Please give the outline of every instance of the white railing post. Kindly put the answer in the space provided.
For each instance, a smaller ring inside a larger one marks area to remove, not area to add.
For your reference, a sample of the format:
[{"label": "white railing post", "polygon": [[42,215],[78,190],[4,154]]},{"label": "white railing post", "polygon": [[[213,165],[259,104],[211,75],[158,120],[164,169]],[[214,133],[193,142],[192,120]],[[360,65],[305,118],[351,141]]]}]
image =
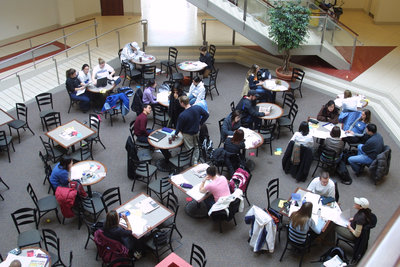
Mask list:
[{"label": "white railing post", "polygon": [[94,19],[95,25],[94,24],[94,29],[96,40],[96,47],[98,47],[99,46],[98,41],[97,35],[98,37],[97,30],[97,24],[96,19]]},{"label": "white railing post", "polygon": [[22,84],[20,76],[19,77],[18,73],[16,73],[16,76],[18,80],[20,88],[22,99],[25,104],[25,98],[24,96]]},{"label": "white railing post", "polygon": [[349,69],[351,69],[353,63],[355,52],[357,40],[357,36],[355,36],[354,39],[352,52],[350,64]]},{"label": "white railing post", "polygon": [[56,74],[57,79],[58,83],[59,86],[60,84],[60,80],[59,75],[57,62],[55,58],[53,56],[52,59],[54,61]]},{"label": "white railing post", "polygon": [[121,47],[120,40],[120,35],[119,31],[116,31],[118,43],[118,51]]},{"label": "white railing post", "polygon": [[64,28],[62,29],[64,40],[64,47],[66,55],[67,59],[68,58],[67,43],[67,37],[65,36],[65,32]]},{"label": "white railing post", "polygon": [[206,36],[206,22],[207,21],[203,20],[201,22],[202,33],[203,45],[207,46],[205,45],[207,45]]},{"label": "white railing post", "polygon": [[143,39],[142,48],[145,53],[145,51],[146,47],[148,43],[147,44],[148,38],[148,22],[147,20],[143,20],[142,19],[141,24],[143,28],[142,30],[143,32]]},{"label": "white railing post", "polygon": [[232,35],[232,45],[235,45],[235,32],[236,34],[235,30],[233,30]]},{"label": "white railing post", "polygon": [[34,50],[31,49],[33,49],[32,45],[32,41],[33,40],[29,39],[30,46],[32,59],[35,70],[36,68],[36,64],[34,54]]}]

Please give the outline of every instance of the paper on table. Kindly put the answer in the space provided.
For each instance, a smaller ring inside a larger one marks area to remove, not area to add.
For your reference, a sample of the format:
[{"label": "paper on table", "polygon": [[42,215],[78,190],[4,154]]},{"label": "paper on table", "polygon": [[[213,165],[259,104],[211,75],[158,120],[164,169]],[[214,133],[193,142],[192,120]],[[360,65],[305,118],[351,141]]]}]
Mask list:
[{"label": "paper on table", "polygon": [[164,91],[157,94],[157,102],[167,102],[169,101],[168,98],[170,94],[170,91]]},{"label": "paper on table", "polygon": [[76,92],[76,96],[78,96],[82,94],[86,91],[86,86],[85,88]]},{"label": "paper on table", "polygon": [[342,267],[347,266],[347,264],[341,260],[339,256],[337,255],[335,255],[335,256],[327,261],[326,261],[322,264],[326,267]]},{"label": "paper on table", "polygon": [[178,175],[171,176],[171,178],[172,182],[173,182],[178,185],[182,184],[183,183],[188,183],[188,182],[184,177],[182,174],[178,174]]},{"label": "paper on table", "polygon": [[134,216],[128,216],[128,219],[130,223],[132,230],[133,233],[139,235],[143,234],[147,229],[146,223],[147,225],[147,220],[140,217]]},{"label": "paper on table", "polygon": [[186,195],[187,194],[191,197],[197,201],[201,200],[205,195],[205,193],[201,193],[199,189],[201,184],[200,182],[199,184],[198,184],[194,186],[193,187],[193,188],[187,191],[186,190]]},{"label": "paper on table", "polygon": [[311,135],[314,137],[322,139],[326,139],[326,138],[330,137],[330,132],[328,131],[324,131],[313,128],[311,130],[310,128]]},{"label": "paper on table", "polygon": [[29,266],[30,263],[32,259],[32,257],[28,257],[24,256],[16,255],[9,253],[4,261],[0,263],[0,267],[9,267],[12,261],[14,260],[18,260],[21,262],[21,266]]},{"label": "paper on table", "polygon": [[332,129],[335,125],[331,123],[327,123],[323,124],[323,127],[330,131],[332,130]]},{"label": "paper on table", "polygon": [[338,215],[333,221],[338,225],[345,227],[350,223],[349,218],[350,220],[350,209],[348,209],[339,214]]},{"label": "paper on table", "polygon": [[77,166],[73,166],[71,169],[71,178],[72,180],[81,179],[83,172],[88,170],[90,169],[90,165],[88,163],[84,163]]}]

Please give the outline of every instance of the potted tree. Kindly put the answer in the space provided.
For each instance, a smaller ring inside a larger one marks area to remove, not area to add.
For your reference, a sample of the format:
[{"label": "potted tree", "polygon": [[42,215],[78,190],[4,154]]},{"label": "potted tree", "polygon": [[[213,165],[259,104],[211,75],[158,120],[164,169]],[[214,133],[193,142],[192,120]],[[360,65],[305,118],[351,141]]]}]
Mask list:
[{"label": "potted tree", "polygon": [[[306,7],[301,5],[299,1],[283,1],[275,2],[275,8],[270,8],[268,12],[270,22],[269,37],[277,44],[279,53],[282,53],[283,58],[283,62],[282,66],[276,69],[277,76],[282,79],[291,80],[291,70],[290,66],[291,50],[300,47],[307,36],[310,16],[310,10]],[[287,76],[278,76],[281,74],[285,75]]]}]

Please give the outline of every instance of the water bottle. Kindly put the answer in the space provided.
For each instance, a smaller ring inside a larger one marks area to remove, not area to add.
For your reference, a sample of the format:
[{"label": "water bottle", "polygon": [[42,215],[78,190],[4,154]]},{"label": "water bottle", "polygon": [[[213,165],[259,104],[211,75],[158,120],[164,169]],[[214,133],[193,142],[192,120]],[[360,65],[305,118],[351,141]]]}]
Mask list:
[{"label": "water bottle", "polygon": [[319,208],[317,213],[318,217],[321,217],[321,208]]},{"label": "water bottle", "polygon": [[302,202],[302,204],[306,203],[306,198],[305,196]]},{"label": "water bottle", "polygon": [[270,81],[271,77],[271,74],[269,73],[268,78]]}]

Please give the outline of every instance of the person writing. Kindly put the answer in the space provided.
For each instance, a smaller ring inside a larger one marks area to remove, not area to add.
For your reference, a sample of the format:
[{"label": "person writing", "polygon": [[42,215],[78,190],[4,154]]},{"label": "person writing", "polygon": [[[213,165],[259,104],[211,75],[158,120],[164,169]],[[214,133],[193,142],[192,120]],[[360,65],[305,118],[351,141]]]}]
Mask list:
[{"label": "person writing", "polygon": [[[217,202],[220,197],[227,196],[231,194],[229,188],[227,179],[223,176],[219,175],[217,175],[217,170],[215,166],[211,166],[206,169],[206,175],[205,179],[201,182],[199,189],[201,193],[206,193],[208,192],[213,194],[206,199],[205,198],[205,203],[209,211],[213,204]],[[207,184],[205,182],[209,181]]]},{"label": "person writing", "polygon": [[[110,65],[106,63],[104,59],[100,58],[98,58],[98,62],[99,64],[93,68],[92,77],[93,84],[95,85],[97,84],[97,80],[106,77],[111,80],[114,74],[115,74],[115,70]],[[120,80],[119,76],[117,80],[115,80],[113,88],[121,82],[121,78]]]},{"label": "person writing", "polygon": [[256,101],[259,96],[256,91],[257,90],[249,90],[248,95],[243,97],[239,102],[236,107],[235,110],[237,110],[241,112],[241,124],[243,127],[247,127],[251,129],[253,129],[258,128],[261,123],[261,119],[258,117],[262,117],[266,115],[265,114],[264,112],[258,112],[257,106],[256,105]]},{"label": "person writing", "polygon": [[156,101],[157,97],[155,95],[155,91],[157,84],[155,80],[151,79],[152,80],[149,80],[145,89],[143,93],[143,97],[142,98],[143,104],[157,104],[158,102]]},{"label": "person writing", "polygon": [[130,255],[134,256],[136,259],[140,259],[142,257],[142,253],[144,248],[144,245],[140,239],[135,239],[132,233],[132,228],[130,223],[126,215],[122,213],[121,218],[125,221],[126,229],[120,226],[119,222],[120,220],[119,214],[114,210],[109,212],[108,212],[106,216],[106,220],[103,229],[104,235],[109,238],[117,241],[123,244],[129,251]]},{"label": "person writing", "polygon": [[306,121],[302,121],[299,126],[299,130],[296,132],[295,132],[290,141],[294,141],[294,142],[307,147],[312,148],[314,143],[312,135],[310,133],[308,124]]},{"label": "person writing", "polygon": [[52,171],[50,178],[50,182],[55,192],[58,186],[62,186],[64,187],[68,186],[69,182],[69,172],[71,168],[73,163],[71,158],[66,156],[61,158],[59,163],[56,164]]},{"label": "person writing", "polygon": [[121,52],[121,59],[120,57],[121,62],[124,62],[129,64],[131,70],[133,70],[135,68],[135,64],[133,61],[134,58],[138,56],[140,56],[144,54],[141,50],[140,52],[140,48],[137,43],[138,42],[132,42],[125,45]]},{"label": "person writing", "polygon": [[235,130],[239,129],[241,125],[240,121],[241,119],[241,115],[239,110],[235,110],[225,118],[221,129],[221,141],[224,142],[227,136],[231,136],[233,135]]},{"label": "person writing", "polygon": [[335,104],[333,100],[329,100],[328,103],[323,106],[322,107],[317,116],[317,120],[324,122],[330,122],[334,124],[336,124],[340,121],[338,121],[339,113],[339,109],[335,107]]},{"label": "person writing", "polygon": [[[310,202],[304,202],[298,211],[292,213],[290,217],[289,232],[293,232],[294,229],[297,232],[305,235],[309,232],[310,228],[314,231],[310,233],[311,235],[311,240],[313,240],[317,235],[321,233],[321,229],[316,226],[315,222],[311,218],[312,214],[313,204]],[[306,237],[301,236],[294,234],[288,236],[292,241],[301,244],[305,243]]]},{"label": "person writing", "polygon": [[321,196],[335,198],[335,185],[333,181],[329,178],[329,172],[325,171],[323,171],[322,173],[321,171],[321,176],[313,179],[308,186],[307,189],[308,190],[312,192]]},{"label": "person writing", "polygon": [[85,89],[85,85],[81,83],[81,82],[77,77],[77,73],[75,69],[71,68],[66,71],[66,88],[70,96],[73,100],[78,100],[81,111],[86,112],[90,109],[90,100],[89,96],[87,92],[84,92],[78,95],[76,94],[81,91]]},{"label": "person writing", "polygon": [[366,141],[366,126],[370,123],[371,119],[371,111],[368,109],[364,109],[361,113],[360,117],[353,122],[350,126],[348,130],[344,131],[347,132],[345,133],[351,135],[346,137],[343,140],[348,143],[352,144],[357,143],[361,143]]},{"label": "person writing", "polygon": [[190,87],[188,95],[190,105],[194,105],[196,103],[200,102],[200,101],[205,99],[205,88],[203,83],[200,77],[195,77]]},{"label": "person writing", "polygon": [[201,70],[203,71],[199,73],[203,75],[203,78],[207,78],[212,70],[213,66],[213,60],[212,56],[208,53],[207,48],[206,46],[202,46],[198,49],[200,50],[200,54],[199,61],[206,63],[207,65],[204,70]]}]

